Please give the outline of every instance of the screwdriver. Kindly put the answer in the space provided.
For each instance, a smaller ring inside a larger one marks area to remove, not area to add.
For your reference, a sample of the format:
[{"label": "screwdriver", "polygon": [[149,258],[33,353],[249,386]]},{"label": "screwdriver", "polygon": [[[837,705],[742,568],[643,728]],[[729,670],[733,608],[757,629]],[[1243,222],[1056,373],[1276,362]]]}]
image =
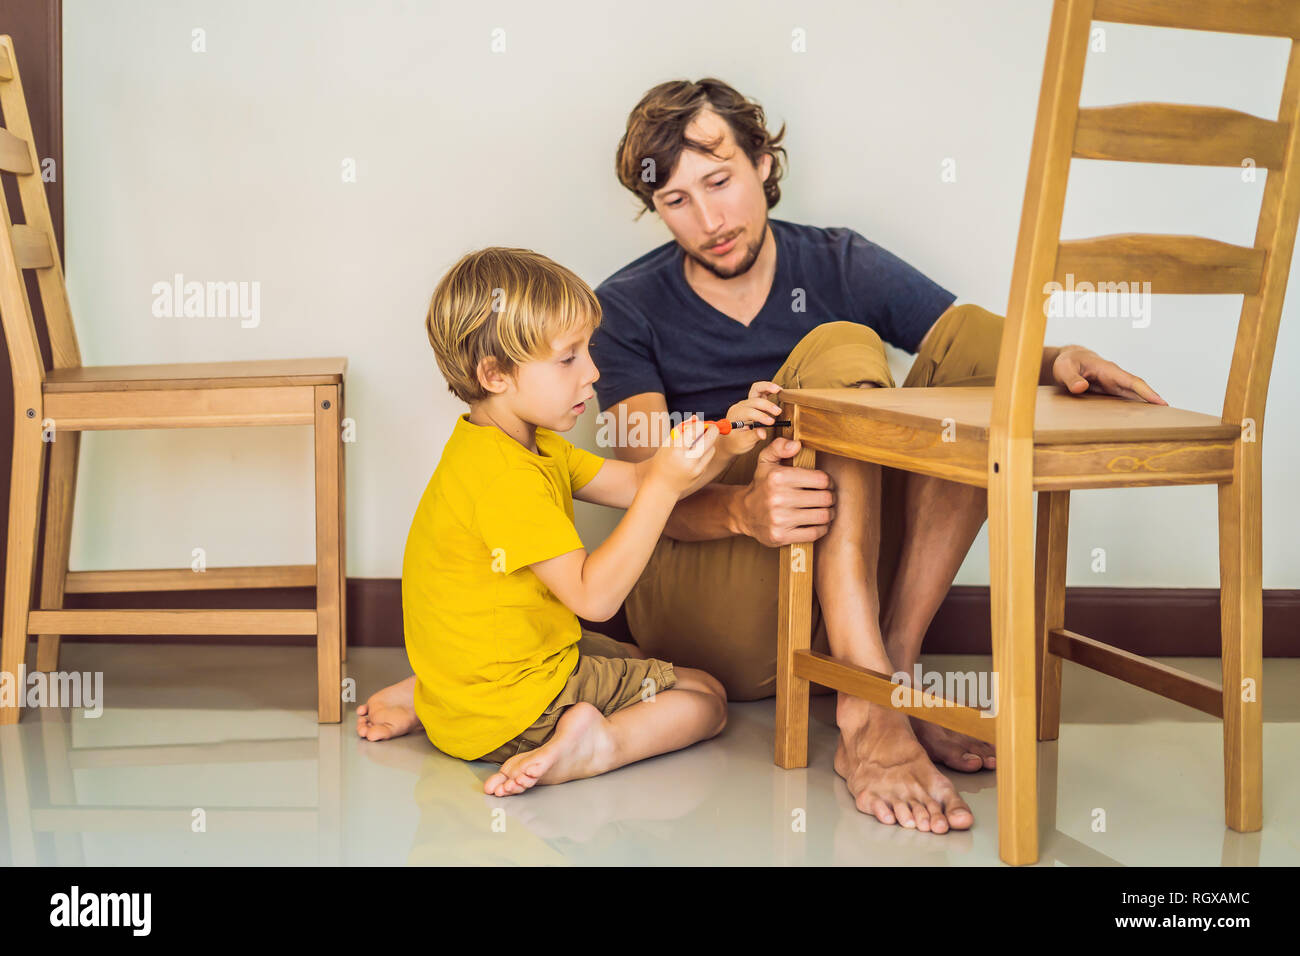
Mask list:
[{"label": "screwdriver", "polygon": [[760,422],[732,421],[721,420],[716,421],[705,421],[703,425],[713,424],[717,426],[721,435],[727,435],[733,429],[772,427],[788,426],[792,423],[788,420],[777,420],[770,426]]},{"label": "screwdriver", "polygon": [[[769,426],[761,422],[733,421],[723,420],[710,421],[706,420],[701,423],[707,428],[708,425],[717,425],[720,435],[727,435],[734,429],[791,426],[790,420],[777,420]],[[679,426],[673,428],[670,437],[673,441],[677,439]]]}]

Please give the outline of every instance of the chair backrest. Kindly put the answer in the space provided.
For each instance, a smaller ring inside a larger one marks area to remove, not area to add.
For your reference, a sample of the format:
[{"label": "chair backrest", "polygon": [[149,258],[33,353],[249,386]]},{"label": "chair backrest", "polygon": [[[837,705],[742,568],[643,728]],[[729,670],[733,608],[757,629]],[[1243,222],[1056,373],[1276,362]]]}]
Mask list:
[{"label": "chair backrest", "polygon": [[[994,443],[1032,440],[1035,390],[1039,378],[1050,283],[1115,283],[1150,282],[1151,293],[1240,294],[1244,296],[1222,413],[1224,423],[1241,424],[1249,418],[1262,436],[1264,409],[1300,209],[1300,0],[1055,0],[1049,35],[1008,308],[997,373],[990,436]],[[1079,109],[1079,97],[1093,20],[1291,38],[1290,53],[1277,121],[1228,109],[1163,103],[1139,103]],[[1241,167],[1249,161],[1268,171],[1254,246],[1245,247],[1194,236],[1123,234],[1060,242],[1060,229],[1071,157],[1133,162]]]},{"label": "chair backrest", "polygon": [[11,37],[0,34],[0,108],[5,126],[0,129],[0,172],[15,175],[24,222],[15,226],[2,188],[0,194],[0,313],[9,353],[15,394],[15,407],[21,415],[24,402],[38,401],[45,371],[22,270],[35,270],[55,368],[80,367],[81,360],[68,302],[60,260],[42,176]]}]

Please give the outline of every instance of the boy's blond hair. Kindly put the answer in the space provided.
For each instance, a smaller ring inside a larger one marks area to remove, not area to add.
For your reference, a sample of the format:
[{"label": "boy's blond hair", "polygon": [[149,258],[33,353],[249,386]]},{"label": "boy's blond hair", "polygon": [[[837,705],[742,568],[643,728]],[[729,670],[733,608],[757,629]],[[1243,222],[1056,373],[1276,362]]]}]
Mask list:
[{"label": "boy's blond hair", "polygon": [[491,247],[466,254],[441,278],[433,294],[425,324],[439,366],[451,392],[467,404],[487,398],[491,393],[482,387],[476,374],[480,361],[491,356],[504,374],[513,375],[521,363],[549,357],[552,340],[580,327],[594,329],[600,324],[601,308],[593,290],[573,272],[539,253],[519,248]]}]

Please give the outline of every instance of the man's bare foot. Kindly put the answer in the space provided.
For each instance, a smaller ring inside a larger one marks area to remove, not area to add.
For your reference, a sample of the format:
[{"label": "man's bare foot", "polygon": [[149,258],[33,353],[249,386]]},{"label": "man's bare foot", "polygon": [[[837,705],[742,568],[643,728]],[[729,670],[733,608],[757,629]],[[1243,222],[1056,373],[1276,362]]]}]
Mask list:
[{"label": "man's bare foot", "polygon": [[841,733],[834,761],[835,770],[845,780],[859,810],[874,816],[881,822],[941,834],[951,829],[967,829],[973,824],[973,815],[952,784],[932,763],[913,733],[906,715],[878,705],[865,705],[869,707],[866,723]]},{"label": "man's bare foot", "polygon": [[358,707],[357,731],[360,737],[373,741],[393,738],[407,734],[421,726],[414,709],[415,675],[376,692],[363,704]]},{"label": "man's bare foot", "polygon": [[984,769],[996,769],[995,747],[989,743],[916,718],[910,718],[913,732],[931,760],[941,763],[952,769],[967,772],[977,772]]},{"label": "man's bare foot", "polygon": [[537,784],[554,784],[587,777],[603,772],[610,765],[614,744],[601,711],[590,703],[578,702],[566,708],[550,738],[538,748],[510,758],[502,764],[500,770],[489,777],[484,786],[485,793],[499,797],[521,793]]}]

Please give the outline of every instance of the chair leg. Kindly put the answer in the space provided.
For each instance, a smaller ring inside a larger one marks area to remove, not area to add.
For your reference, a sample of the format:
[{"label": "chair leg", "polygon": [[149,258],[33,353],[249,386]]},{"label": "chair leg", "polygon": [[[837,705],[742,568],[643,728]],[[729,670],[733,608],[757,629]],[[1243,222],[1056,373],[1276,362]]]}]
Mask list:
[{"label": "chair leg", "polygon": [[[56,435],[55,441],[50,443],[49,474],[45,519],[40,609],[61,609],[63,605],[65,582],[68,569],[80,440],[81,432],[73,431]],[[38,637],[36,669],[46,672],[58,670],[61,635],[43,634]]]},{"label": "chair leg", "polygon": [[1237,481],[1218,486],[1221,598],[1222,679],[1223,689],[1225,793],[1225,817],[1228,828],[1242,832],[1259,831],[1262,826],[1262,536],[1260,454],[1258,445],[1249,448],[1239,442]]},{"label": "chair leg", "polygon": [[1014,865],[1030,864],[1038,860],[1036,704],[1036,634],[1034,629],[1032,441],[1012,441],[1007,454],[993,453],[998,470],[990,474],[989,495],[990,582],[993,666],[996,682],[996,741],[999,855],[1004,862]]},{"label": "chair leg", "polygon": [[332,723],[341,721],[341,670],[339,488],[339,451],[340,447],[338,385],[315,387],[315,480],[317,595],[318,704],[318,722]]},{"label": "chair leg", "polygon": [[1066,573],[1069,511],[1069,491],[1038,492],[1037,539],[1035,569],[1035,627],[1037,652],[1038,720],[1038,740],[1057,740],[1059,731],[1062,662],[1059,656],[1051,652],[1048,641],[1051,630],[1063,627]]},{"label": "chair leg", "polygon": [[[338,498],[339,551],[339,583],[340,659],[345,663],[347,659],[347,558],[346,535],[346,443],[339,439]],[[339,387],[339,414],[341,422],[345,415],[344,388],[342,383]]]},{"label": "chair leg", "polygon": [[38,858],[37,831],[32,819],[32,782],[29,778],[24,736],[15,733],[0,733],[0,760],[4,768],[4,804],[8,824],[9,856],[12,866],[19,867],[37,866],[43,861]]},{"label": "chair leg", "polygon": [[317,819],[318,865],[338,867],[343,864],[342,801],[343,783],[343,746],[346,739],[342,726],[329,726],[318,728],[318,808]]},{"label": "chair leg", "polygon": [[32,604],[38,526],[46,444],[42,441],[39,416],[30,419],[22,412],[31,405],[15,395],[15,413],[2,634],[0,638],[0,681],[8,675],[9,689],[0,689],[0,725],[16,724],[20,720],[25,693],[25,682],[19,679],[25,661],[28,636],[27,623]]},{"label": "chair leg", "polygon": [[[775,726],[775,763],[786,770],[807,766],[809,726],[809,682],[793,673],[795,652],[810,649],[813,581],[812,568],[814,545],[808,542],[784,546],[780,549],[777,668]],[[815,451],[801,448],[791,463],[796,467],[815,468]]]}]

